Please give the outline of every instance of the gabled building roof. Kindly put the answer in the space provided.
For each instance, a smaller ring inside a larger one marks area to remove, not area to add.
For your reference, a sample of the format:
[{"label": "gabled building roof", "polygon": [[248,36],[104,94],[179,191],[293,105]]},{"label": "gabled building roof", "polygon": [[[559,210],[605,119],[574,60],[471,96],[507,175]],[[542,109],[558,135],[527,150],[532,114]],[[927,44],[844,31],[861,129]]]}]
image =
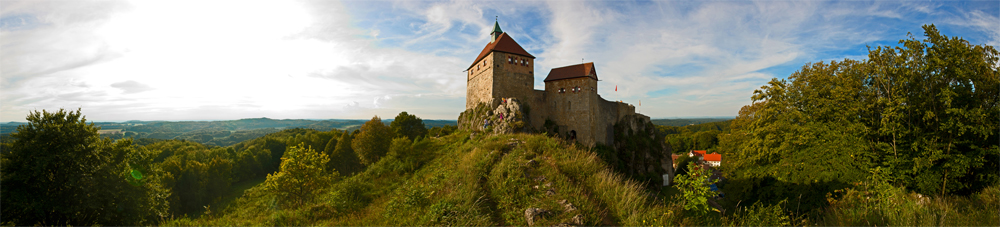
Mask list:
[{"label": "gabled building roof", "polygon": [[595,80],[599,80],[598,79],[596,71],[593,61],[588,63],[568,66],[557,68],[553,68],[549,73],[544,82],[566,79],[578,78],[583,77],[590,77]]},{"label": "gabled building roof", "polygon": [[508,53],[522,56],[532,58],[536,58],[530,54],[526,51],[515,41],[505,33],[502,33],[495,42],[489,43],[481,52],[474,62],[466,70],[470,69],[478,63],[491,52],[495,51]]},{"label": "gabled building roof", "polygon": [[693,155],[699,156],[703,156],[705,155],[707,151],[705,150],[693,150],[691,151]]},{"label": "gabled building roof", "polygon": [[704,157],[704,161],[716,161],[721,162],[722,156],[721,154],[711,153],[713,154],[706,154],[702,157]]}]

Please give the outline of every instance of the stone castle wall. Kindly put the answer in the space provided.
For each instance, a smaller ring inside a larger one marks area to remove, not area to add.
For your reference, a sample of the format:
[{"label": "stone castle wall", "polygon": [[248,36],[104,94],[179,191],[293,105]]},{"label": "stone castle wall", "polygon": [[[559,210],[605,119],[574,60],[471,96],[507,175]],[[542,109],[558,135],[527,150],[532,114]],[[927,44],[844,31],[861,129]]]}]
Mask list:
[{"label": "stone castle wall", "polygon": [[525,102],[529,111],[528,116],[530,122],[530,126],[535,129],[543,129],[545,120],[551,116],[549,108],[546,104],[546,91],[542,90],[533,90],[531,99],[525,100]]},{"label": "stone castle wall", "polygon": [[[577,139],[581,143],[589,145],[594,145],[597,141],[595,135],[597,120],[595,115],[597,92],[597,81],[589,77],[582,77],[580,78],[566,79],[546,82],[545,99],[549,109],[549,119],[553,120],[559,127],[561,135],[568,137],[571,133],[575,131]],[[578,87],[579,91],[573,91]]]}]

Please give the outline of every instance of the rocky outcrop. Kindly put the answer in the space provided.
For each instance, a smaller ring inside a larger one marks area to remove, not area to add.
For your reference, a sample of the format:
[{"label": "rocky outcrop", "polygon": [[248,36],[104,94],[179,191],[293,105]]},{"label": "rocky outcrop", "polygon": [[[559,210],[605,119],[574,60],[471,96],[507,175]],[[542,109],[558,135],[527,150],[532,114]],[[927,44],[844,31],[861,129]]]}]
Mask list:
[{"label": "rocky outcrop", "polygon": [[668,180],[673,178],[671,151],[669,147],[665,142],[663,136],[659,134],[655,126],[647,116],[639,114],[628,114],[621,118],[614,126],[614,144],[615,160],[607,160],[619,171],[628,174],[633,178],[643,182],[649,182],[653,186],[662,186],[664,182],[664,174]]},{"label": "rocky outcrop", "polygon": [[475,108],[467,110],[461,113],[458,120],[459,128],[474,131],[482,131],[488,134],[498,134],[524,132],[529,131],[529,124],[525,107],[520,101],[515,98],[504,98],[495,108],[491,108],[482,102]]},{"label": "rocky outcrop", "polygon": [[529,208],[525,210],[525,217],[528,224],[528,226],[533,226],[535,221],[545,215],[549,211],[539,208]]}]

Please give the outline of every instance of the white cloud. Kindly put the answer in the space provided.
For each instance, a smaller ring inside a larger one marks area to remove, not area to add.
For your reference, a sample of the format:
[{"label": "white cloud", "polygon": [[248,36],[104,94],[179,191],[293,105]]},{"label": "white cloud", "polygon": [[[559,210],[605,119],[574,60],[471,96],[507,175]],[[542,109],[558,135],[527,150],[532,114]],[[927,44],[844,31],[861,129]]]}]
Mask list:
[{"label": "white cloud", "polygon": [[[672,1],[634,2],[568,1],[529,2],[425,1],[364,2],[358,1],[179,1],[5,1],[0,9],[0,100],[0,119],[21,120],[28,110],[83,107],[90,120],[141,120],[234,119],[249,117],[294,118],[368,118],[374,115],[390,117],[403,110],[426,119],[454,119],[464,108],[465,78],[462,72],[486,43],[495,15],[500,16],[500,26],[536,57],[536,85],[538,89],[550,68],[594,61],[602,80],[599,92],[604,98],[644,104],[640,111],[654,117],[735,115],[741,106],[748,104],[751,92],[773,77],[782,78],[809,61],[864,57],[864,44],[894,43],[908,31],[920,35],[919,24],[939,22],[968,28],[992,46],[1000,42],[998,11],[976,9],[945,3],[907,2],[801,2],[767,1],[682,2]],[[993,6],[997,3],[977,2],[974,6]]]}]

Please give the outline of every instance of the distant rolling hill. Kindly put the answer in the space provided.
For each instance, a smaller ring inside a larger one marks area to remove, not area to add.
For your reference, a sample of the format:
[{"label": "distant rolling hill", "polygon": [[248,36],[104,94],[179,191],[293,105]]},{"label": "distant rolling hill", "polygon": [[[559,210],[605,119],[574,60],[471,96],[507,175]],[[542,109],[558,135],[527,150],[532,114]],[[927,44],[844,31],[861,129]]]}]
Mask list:
[{"label": "distant rolling hill", "polygon": [[667,126],[683,126],[701,124],[705,123],[718,122],[730,120],[734,119],[734,117],[721,117],[717,118],[689,118],[667,119],[651,119],[652,123],[656,125]]},{"label": "distant rolling hill", "polygon": [[[250,139],[256,138],[285,129],[296,128],[313,129],[321,131],[328,131],[333,129],[344,130],[355,130],[368,120],[344,119],[311,120],[295,119],[249,118],[251,119],[213,121],[143,121],[109,122],[94,122],[95,125],[101,127],[101,135],[115,139],[129,137],[136,139],[148,138],[153,139],[179,139],[188,140],[208,145],[226,146]],[[6,136],[16,131],[17,127],[27,123],[23,122],[0,123],[0,134]],[[456,120],[423,120],[426,128],[439,127],[447,125],[458,125]],[[390,118],[382,121],[387,125],[394,120]]]}]

